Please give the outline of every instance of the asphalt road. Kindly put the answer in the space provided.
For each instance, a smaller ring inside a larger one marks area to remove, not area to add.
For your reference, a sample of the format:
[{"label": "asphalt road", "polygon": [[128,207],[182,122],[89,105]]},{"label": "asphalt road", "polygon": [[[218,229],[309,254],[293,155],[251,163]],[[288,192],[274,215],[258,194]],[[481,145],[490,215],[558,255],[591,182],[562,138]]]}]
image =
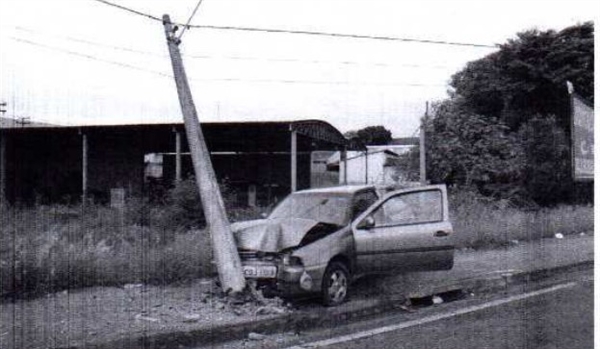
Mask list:
[{"label": "asphalt road", "polygon": [[517,287],[503,294],[481,295],[449,303],[416,309],[414,313],[394,314],[342,326],[299,334],[270,335],[263,338],[225,343],[211,348],[323,348],[462,348],[467,349],[498,348],[593,348],[593,284],[591,271],[585,271],[576,280],[549,285],[530,285],[525,289]]}]

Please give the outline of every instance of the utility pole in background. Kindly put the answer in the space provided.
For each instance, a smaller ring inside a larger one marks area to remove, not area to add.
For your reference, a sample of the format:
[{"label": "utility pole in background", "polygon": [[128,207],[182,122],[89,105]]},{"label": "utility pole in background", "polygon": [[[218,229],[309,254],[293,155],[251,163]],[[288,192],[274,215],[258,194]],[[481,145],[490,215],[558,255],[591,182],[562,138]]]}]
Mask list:
[{"label": "utility pole in background", "polygon": [[426,102],[426,109],[425,114],[422,120],[420,130],[420,181],[421,185],[427,185],[426,172],[426,151],[425,128],[428,120],[429,102]]},{"label": "utility pole in background", "polygon": [[[6,166],[6,136],[2,134],[2,130],[0,130],[0,208],[7,204],[6,197],[6,180],[7,182],[6,173],[7,175]],[[7,102],[0,102],[0,114],[4,119],[4,115],[7,110]],[[2,128],[1,123],[0,124],[0,128]]]},{"label": "utility pole in background", "polygon": [[241,262],[225,210],[224,204],[200,125],[184,68],[179,48],[180,39],[176,37],[174,29],[169,16],[165,14],[163,18],[163,22],[180,104],[184,120],[186,133],[202,205],[212,240],[214,255],[223,292],[241,293],[245,287],[245,280],[243,275]]}]

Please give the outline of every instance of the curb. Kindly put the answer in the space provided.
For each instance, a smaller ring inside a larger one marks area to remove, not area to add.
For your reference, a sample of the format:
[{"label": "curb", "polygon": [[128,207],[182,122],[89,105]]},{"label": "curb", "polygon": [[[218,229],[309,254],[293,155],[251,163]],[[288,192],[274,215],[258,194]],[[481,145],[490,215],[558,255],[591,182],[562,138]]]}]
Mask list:
[{"label": "curb", "polygon": [[[188,331],[181,331],[159,334],[155,334],[97,344],[89,344],[79,347],[72,347],[67,349],[91,348],[100,349],[135,348],[163,348],[188,347],[241,339],[247,338],[250,332],[269,334],[288,332],[297,332],[319,327],[347,322],[353,320],[393,311],[400,307],[406,296],[392,296],[368,301],[366,303],[345,307],[314,309],[236,324],[220,325]],[[423,292],[407,294],[409,298],[419,298],[452,291],[465,290],[472,292],[488,292],[506,289],[510,285],[539,281],[560,274],[585,270],[594,267],[594,261],[585,261],[573,264],[543,269],[528,271],[518,271],[490,276],[467,278],[446,284],[434,286]]]}]

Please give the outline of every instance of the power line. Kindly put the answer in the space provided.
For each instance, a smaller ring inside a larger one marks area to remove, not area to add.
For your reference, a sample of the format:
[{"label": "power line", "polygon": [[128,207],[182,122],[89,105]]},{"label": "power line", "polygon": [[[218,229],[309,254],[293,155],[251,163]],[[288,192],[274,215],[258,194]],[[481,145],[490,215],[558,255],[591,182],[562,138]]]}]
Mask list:
[{"label": "power line", "polygon": [[[220,59],[252,61],[261,61],[281,63],[327,64],[356,65],[367,65],[379,67],[401,67],[433,69],[448,69],[453,67],[445,65],[425,65],[410,63],[395,63],[373,62],[367,62],[344,60],[345,61],[323,60],[306,60],[294,58],[274,58],[250,56],[227,55],[221,56],[217,56],[206,54],[183,54],[184,57],[195,59]],[[15,29],[33,34],[42,34],[48,36],[59,38],[83,44],[113,49],[114,50],[140,54],[154,56],[168,59],[168,55],[136,49],[108,44],[75,37],[54,34],[44,33],[28,28],[16,26]]]},{"label": "power line", "polygon": [[[403,83],[386,83],[376,82],[354,81],[335,81],[313,80],[274,79],[229,78],[192,78],[189,80],[203,83],[210,82],[229,82],[277,84],[298,84],[321,85],[350,85],[373,86],[387,86],[410,87],[441,87],[447,85],[441,84]],[[88,59],[139,71],[145,72],[172,79],[172,75],[165,73],[116,61],[99,58],[91,55],[74,51],[43,44],[20,38],[10,37],[13,40],[31,45]]]},{"label": "power line", "polygon": [[[108,48],[115,50],[139,54],[147,55],[165,58],[168,58],[168,55],[158,53],[119,46],[103,43],[98,42],[80,38],[69,36],[58,35],[46,33],[41,33],[44,35],[63,39],[83,44],[101,47]],[[15,29],[26,32],[34,34],[42,34],[38,31],[16,25]]]},{"label": "power line", "polygon": [[[255,32],[289,34],[332,37],[339,38],[376,40],[386,41],[409,42],[428,44],[446,45],[466,47],[485,48],[498,48],[498,45],[479,44],[450,41],[406,38],[391,36],[364,35],[358,34],[349,34],[318,31],[292,30],[271,28],[262,28],[235,26],[198,25],[192,25],[188,24],[184,25],[179,23],[173,23],[174,25],[191,28],[218,30]],[[162,22],[161,18],[148,14],[120,5],[104,0],[93,0],[128,12]]]},{"label": "power line", "polygon": [[128,64],[116,61],[99,58],[91,55],[47,45],[20,38],[10,37],[14,41],[25,43],[30,45],[45,48],[51,50],[68,54],[92,60],[110,64],[122,67],[146,72],[151,73],[165,77],[172,78],[174,77],[168,74]]},{"label": "power line", "polygon": [[157,21],[162,22],[162,19],[159,18],[155,16],[139,11],[111,2],[104,0],[93,0],[91,1],[96,1],[103,4],[113,7],[141,16]]},{"label": "power line", "polygon": [[180,41],[186,29],[189,28],[190,23],[192,19],[196,13],[201,4],[203,0],[199,0],[197,4],[189,18],[185,26],[183,27],[178,39]]},{"label": "power line", "polygon": [[316,31],[292,30],[283,29],[263,28],[232,26],[199,25],[190,25],[189,28],[194,28],[222,30],[258,32],[288,34],[310,35],[313,36],[323,36],[339,38],[364,39],[389,41],[410,42],[428,44],[433,44],[482,48],[497,48],[497,45],[476,44],[470,43],[457,42],[437,40],[418,39],[389,36],[366,35],[356,34],[349,34],[328,32]]}]

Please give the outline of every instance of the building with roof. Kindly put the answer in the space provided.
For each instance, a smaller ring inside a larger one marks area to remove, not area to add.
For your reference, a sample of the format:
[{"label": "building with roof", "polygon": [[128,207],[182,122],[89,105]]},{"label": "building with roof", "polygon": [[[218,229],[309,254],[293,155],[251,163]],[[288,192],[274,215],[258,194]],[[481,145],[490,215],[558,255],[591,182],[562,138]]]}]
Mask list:
[{"label": "building with roof", "polygon": [[397,165],[401,155],[409,152],[416,145],[412,144],[408,144],[392,145],[367,146],[365,151],[350,151],[346,152],[346,159],[341,158],[343,152],[334,152],[327,160],[327,167],[331,172],[338,176],[338,184],[370,184],[383,185],[396,184],[407,180],[406,175],[401,172]]},{"label": "building with roof", "polygon": [[[0,198],[8,203],[71,202],[84,198],[104,202],[109,200],[111,189],[124,190],[127,196],[143,196],[171,186],[178,181],[194,175],[183,123],[163,124],[13,128],[0,128]],[[237,193],[239,205],[266,205],[292,191],[311,187],[311,154],[316,151],[345,151],[348,142],[335,127],[321,120],[299,120],[286,122],[234,122],[202,123],[202,128],[218,180],[225,183]]]}]

